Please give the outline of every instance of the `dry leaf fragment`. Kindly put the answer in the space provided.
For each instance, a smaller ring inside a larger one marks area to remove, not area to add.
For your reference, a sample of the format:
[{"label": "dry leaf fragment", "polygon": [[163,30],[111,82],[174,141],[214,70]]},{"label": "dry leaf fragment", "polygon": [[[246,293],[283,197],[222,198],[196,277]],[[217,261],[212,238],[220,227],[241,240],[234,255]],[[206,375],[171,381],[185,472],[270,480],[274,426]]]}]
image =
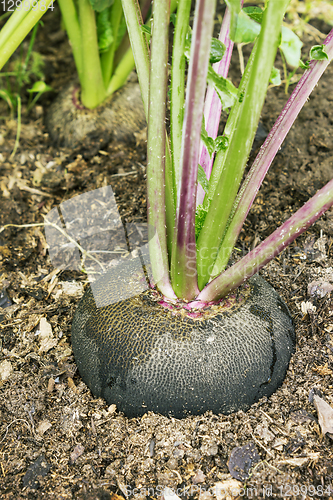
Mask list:
[{"label": "dry leaf fragment", "polygon": [[3,178],[0,182],[0,189],[2,192],[2,196],[5,198],[10,198],[11,194],[9,190],[7,189],[6,180],[4,179]]},{"label": "dry leaf fragment", "polygon": [[[126,484],[117,476],[116,475],[116,479],[118,487],[122,493],[123,493],[125,497],[128,497],[129,495]],[[118,497],[121,498],[121,496]]]},{"label": "dry leaf fragment", "polygon": [[333,434],[333,408],[320,397],[316,393],[313,397],[313,403],[317,411],[318,415],[318,420],[323,436],[327,433]]},{"label": "dry leaf fragment", "polygon": [[302,466],[309,461],[309,457],[302,457],[298,458],[292,458],[276,462],[281,465],[283,464],[292,466],[296,467],[300,467]]},{"label": "dry leaf fragment", "polygon": [[111,500],[124,500],[124,497],[113,492],[111,492]]},{"label": "dry leaf fragment", "polygon": [[82,454],[83,454],[85,449],[83,445],[79,444],[75,446],[75,447],[73,450],[70,455],[70,461],[72,465]]},{"label": "dry leaf fragment", "polygon": [[52,337],[52,328],[50,324],[46,319],[47,318],[43,317],[40,320],[40,337],[43,338],[47,338]]},{"label": "dry leaf fragment", "polygon": [[83,284],[78,282],[72,281],[70,282],[60,282],[59,284],[61,285],[63,293],[69,296],[76,298],[81,298],[84,292]]},{"label": "dry leaf fragment", "polygon": [[78,393],[77,388],[72,378],[70,377],[68,377],[68,386],[76,395],[77,391]]},{"label": "dry leaf fragment", "polygon": [[25,330],[27,333],[30,332],[39,324],[42,317],[41,315],[35,314],[31,314],[28,318],[28,324],[26,325]]},{"label": "dry leaf fragment", "polygon": [[46,353],[57,345],[57,340],[52,338],[42,340],[41,345],[39,350],[39,354]]},{"label": "dry leaf fragment", "polygon": [[320,280],[316,281],[312,281],[312,282],[308,284],[308,293],[310,296],[322,298],[323,297],[328,293],[329,293],[333,290],[333,286],[328,282],[324,281],[318,281]]},{"label": "dry leaf fragment", "polygon": [[206,475],[201,471],[203,470],[198,469],[194,477],[192,477],[192,483],[195,484],[204,483],[206,478]]},{"label": "dry leaf fragment", "polygon": [[312,302],[308,301],[304,302],[305,301],[301,302],[301,306],[300,306],[302,314],[304,315],[304,318],[309,312],[311,313],[315,313],[316,311],[316,306],[313,305]]},{"label": "dry leaf fragment", "polygon": [[51,393],[52,392],[53,392],[55,385],[55,380],[52,378],[50,378],[48,382],[47,392]]},{"label": "dry leaf fragment", "polygon": [[53,338],[52,328],[50,324],[44,317],[42,318],[41,318],[39,326],[41,343],[39,351],[39,355],[40,354],[44,352],[48,352],[51,349],[57,345],[57,339]]},{"label": "dry leaf fragment", "polygon": [[320,452],[316,453],[311,453],[308,455],[304,457],[299,457],[282,460],[277,462],[277,464],[282,465],[290,465],[296,467],[300,467],[304,465],[308,462],[310,461],[312,462],[316,462],[320,457]]},{"label": "dry leaf fragment", "polygon": [[56,354],[55,352],[55,356],[56,358],[58,363],[62,361],[72,355],[72,350],[71,346],[65,347],[62,344],[61,346],[61,350],[57,350]]},{"label": "dry leaf fragment", "polygon": [[162,494],[162,500],[181,500],[179,496],[177,496],[175,492],[170,488],[169,487],[165,487]]},{"label": "dry leaf fragment", "polygon": [[328,363],[324,363],[326,364],[321,366],[316,366],[311,369],[319,374],[319,375],[324,376],[328,375],[332,375],[332,370],[328,368]]},{"label": "dry leaf fragment", "polygon": [[211,492],[210,491],[200,490],[200,491],[199,495],[198,500],[213,500],[214,498]]},{"label": "dry leaf fragment", "polygon": [[44,235],[42,231],[37,227],[34,232],[35,235],[38,239],[38,251],[41,256],[45,256],[47,252],[48,246]]},{"label": "dry leaf fragment", "polygon": [[5,381],[9,378],[13,370],[11,362],[7,360],[5,360],[0,363],[0,380],[4,382]]},{"label": "dry leaf fragment", "polygon": [[261,423],[263,424],[258,424],[256,428],[255,429],[254,433],[260,437],[266,444],[271,441],[273,441],[274,437],[275,437],[273,433],[268,429],[268,427],[267,423]]},{"label": "dry leaf fragment", "polygon": [[113,404],[109,406],[107,411],[111,414],[115,413],[117,408],[115,404]]},{"label": "dry leaf fragment", "polygon": [[52,424],[47,420],[41,422],[40,423],[37,428],[37,433],[41,435],[43,435],[46,431],[52,427]]},{"label": "dry leaf fragment", "polygon": [[223,481],[215,483],[214,488],[215,497],[219,500],[234,500],[237,496],[241,494],[243,489],[242,486],[242,482],[235,479],[228,479]]}]

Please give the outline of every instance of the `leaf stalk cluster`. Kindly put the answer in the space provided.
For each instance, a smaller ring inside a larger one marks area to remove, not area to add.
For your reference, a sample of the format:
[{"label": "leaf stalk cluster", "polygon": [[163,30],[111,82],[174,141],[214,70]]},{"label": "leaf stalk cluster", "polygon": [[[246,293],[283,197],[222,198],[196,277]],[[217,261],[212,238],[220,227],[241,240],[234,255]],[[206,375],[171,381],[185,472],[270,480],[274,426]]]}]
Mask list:
[{"label": "leaf stalk cluster", "polygon": [[[122,0],[144,102],[149,102],[148,119],[148,222],[154,229],[155,235],[150,242],[150,253],[155,282],[164,295],[172,299],[213,301],[224,296],[256,272],[288,245],[333,204],[333,180],[329,183],[269,237],[241,260],[228,268],[229,259],[246,217],[266,173],[286,135],[333,55],[333,30],[316,53],[320,53],[319,59],[310,63],[262,147],[247,176],[243,179],[245,169],[258,125],[268,86],[272,78],[278,80],[274,62],[278,47],[282,50],[288,63],[299,60],[301,43],[291,31],[281,26],[289,0],[275,1],[269,0],[263,12],[256,8],[242,9],[239,0],[229,0],[219,37],[224,46],[224,55],[211,67],[214,0],[197,0],[192,31],[189,27],[190,0],[179,0],[174,31],[170,80],[170,150],[167,142],[165,125],[168,72],[168,38],[167,25],[169,0],[160,0],[153,5],[153,25],[150,51],[140,25],[137,0]],[[234,41],[254,41],[254,46],[238,90],[226,79]],[[221,109],[227,109],[229,113],[223,136],[217,138]],[[186,57],[188,61],[187,83],[185,87]],[[190,56],[186,55],[189,38],[191,42]],[[163,205],[168,194],[173,203]],[[130,17],[125,10],[137,13]],[[162,11],[165,16],[162,23],[160,16]],[[154,60],[159,53],[159,64]]]}]

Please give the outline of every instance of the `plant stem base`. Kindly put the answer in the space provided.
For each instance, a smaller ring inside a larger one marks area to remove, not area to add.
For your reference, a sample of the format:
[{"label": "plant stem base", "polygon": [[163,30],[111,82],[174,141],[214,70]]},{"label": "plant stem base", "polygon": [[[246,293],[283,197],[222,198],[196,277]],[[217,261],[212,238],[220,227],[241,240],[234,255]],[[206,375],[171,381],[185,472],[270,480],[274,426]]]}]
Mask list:
[{"label": "plant stem base", "polygon": [[[249,298],[234,311],[222,310],[207,319],[193,319],[185,315],[176,315],[161,305],[150,300],[148,291],[124,300],[116,301],[118,287],[127,287],[126,283],[132,272],[127,263],[127,268],[121,269],[121,265],[111,270],[94,284],[94,296],[90,287],[79,303],[72,325],[72,341],[74,353],[80,374],[95,396],[105,398],[108,404],[114,404],[129,417],[137,417],[149,411],[181,418],[190,415],[202,414],[207,411],[226,414],[240,410],[245,411],[262,397],[271,395],[283,382],[295,344],[295,336],[292,321],[287,307],[273,288],[258,275],[249,280],[251,287]],[[109,301],[109,305],[96,308],[95,298],[105,304]]]},{"label": "plant stem base", "polygon": [[123,141],[136,142],[136,137],[140,135],[146,127],[146,120],[138,83],[132,78],[125,86],[114,94],[98,107],[92,110],[85,109],[80,102],[80,90],[78,84],[72,83],[60,93],[49,109],[46,118],[46,124],[52,140],[58,145],[74,149],[82,144],[86,149],[91,141],[92,145],[97,144],[99,150],[112,139]]}]

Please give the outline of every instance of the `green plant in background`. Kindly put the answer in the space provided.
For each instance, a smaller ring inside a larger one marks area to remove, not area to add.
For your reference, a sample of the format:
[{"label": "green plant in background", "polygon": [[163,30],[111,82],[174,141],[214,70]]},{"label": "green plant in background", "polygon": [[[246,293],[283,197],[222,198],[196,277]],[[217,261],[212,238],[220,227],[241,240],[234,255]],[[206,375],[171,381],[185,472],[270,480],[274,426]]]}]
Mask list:
[{"label": "green plant in background", "polygon": [[[35,104],[40,97],[40,96],[46,92],[53,90],[52,88],[43,81],[38,81],[34,83],[33,87],[27,90],[30,95],[28,104],[27,108],[27,112],[29,112]],[[35,94],[34,98],[32,95]]]},{"label": "green plant in background", "polygon": [[[34,81],[32,88],[28,89],[29,94],[37,93],[34,99],[30,98],[27,108],[28,113],[42,94],[53,89],[44,82],[43,68],[44,64],[42,56],[37,52],[33,51],[33,49],[39,22],[33,28],[26,55],[22,55],[13,61],[8,71],[4,71],[0,73],[0,97],[7,103],[10,110],[10,118],[13,119],[15,111],[20,109],[19,98],[21,102],[22,87],[30,84]],[[6,119],[9,118],[5,116],[0,118]]]},{"label": "green plant in background", "polygon": [[[14,119],[15,112],[17,115],[17,124],[15,144],[11,156],[12,159],[15,155],[19,144],[21,130],[22,98],[21,96],[23,87],[31,84],[33,80],[36,80],[31,88],[27,90],[30,95],[26,109],[28,113],[43,93],[53,90],[53,89],[42,80],[44,79],[43,68],[44,64],[42,56],[37,52],[33,51],[34,44],[39,24],[38,20],[33,28],[26,55],[22,55],[12,63],[12,68],[8,71],[0,72],[0,96],[8,105],[10,112],[10,119]],[[9,39],[5,29],[0,32],[0,42],[4,43],[2,49],[5,54],[7,46],[4,40]],[[0,119],[8,120],[8,116],[4,116]],[[36,94],[33,99],[32,94]]]},{"label": "green plant in background", "polygon": [[[134,62],[131,56],[131,50],[124,50],[125,39],[122,47],[121,45],[126,29],[122,13],[120,2],[111,0],[80,0],[76,3],[72,0],[60,0],[59,5],[72,48],[82,91],[81,98],[84,105],[89,108],[94,108],[115,90],[121,86],[134,66]],[[17,8],[0,32],[0,68],[4,65],[28,33],[33,28],[31,40],[35,38],[36,24],[42,15],[50,8],[54,9],[53,2],[47,1],[43,10],[40,2],[29,10],[22,8]],[[117,64],[119,56],[118,49],[123,51],[124,55],[120,69]],[[115,77],[111,85],[111,76],[115,73]],[[40,85],[38,89],[38,95],[41,91]],[[27,59],[30,55],[30,51],[28,51]]]},{"label": "green plant in background", "polygon": [[306,0],[302,1],[296,0],[291,0],[287,10],[286,14],[294,29],[298,36],[302,36],[304,32],[310,33],[313,35],[321,36],[320,32],[312,25],[308,24],[312,19],[323,20],[327,25],[333,26],[333,4],[332,0]]},{"label": "green plant in background", "polygon": [[[129,43],[121,0],[58,0],[65,27],[70,40],[81,86],[81,102],[87,108],[92,109],[99,105],[107,98],[124,85],[130,73],[135,66],[132,50]],[[144,0],[142,4],[142,11],[146,19],[150,9],[150,0]],[[171,0],[171,12],[175,11],[177,4],[177,0]],[[149,19],[145,30],[149,33]]]},{"label": "green plant in background", "polygon": [[[117,90],[124,85],[130,73],[135,68],[134,60],[127,35],[121,0],[58,0],[63,20],[71,45],[81,88],[81,102],[87,108],[92,109],[96,107]],[[9,19],[0,32],[0,69],[1,69],[26,36],[48,9],[54,10],[54,0],[35,0],[26,4],[22,2]],[[150,0],[144,0],[142,10],[147,18],[150,10]],[[177,7],[177,0],[171,0],[171,12]]]},{"label": "green plant in background", "polygon": [[121,87],[134,67],[134,59],[126,35],[126,28],[120,0],[79,0],[75,2],[71,0],[58,0],[64,23],[71,45],[81,87],[81,100],[85,107],[92,109],[96,107],[115,91]]},{"label": "green plant in background", "polygon": [[[53,0],[34,0],[31,2],[22,2],[16,9],[2,28],[0,32],[0,71],[14,52],[20,45],[31,30],[36,27],[39,21],[49,8],[52,10],[54,9]],[[32,38],[34,39],[35,35],[33,32]]]},{"label": "green plant in background", "polygon": [[[124,19],[120,0],[59,0],[58,2],[66,29],[71,45],[81,88],[81,100],[85,107],[92,109],[97,106],[124,84],[129,74],[134,69],[134,61],[126,34],[126,25]],[[37,24],[42,15],[50,9],[54,9],[53,0],[37,0],[26,7],[24,2],[16,9],[0,32],[0,69],[1,69],[31,30],[35,30]],[[40,84],[37,88],[30,90],[40,95],[42,88]],[[35,31],[30,39],[34,39]],[[44,91],[48,90],[44,86]]]}]

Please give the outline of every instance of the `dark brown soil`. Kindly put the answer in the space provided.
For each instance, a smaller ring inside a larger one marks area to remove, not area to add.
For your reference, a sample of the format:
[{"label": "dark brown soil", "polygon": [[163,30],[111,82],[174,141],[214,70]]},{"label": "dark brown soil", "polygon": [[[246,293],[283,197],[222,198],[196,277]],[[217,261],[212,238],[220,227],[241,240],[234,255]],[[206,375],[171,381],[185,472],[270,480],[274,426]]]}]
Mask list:
[{"label": "dark brown soil", "polygon": [[[287,302],[295,321],[297,345],[284,385],[268,400],[261,400],[248,411],[225,416],[210,414],[178,420],[149,413],[138,419],[129,419],[102,400],[94,398],[77,374],[70,341],[71,322],[78,300],[87,281],[85,274],[75,271],[54,269],[48,255],[43,226],[27,226],[43,223],[43,215],[73,196],[107,185],[112,186],[123,223],[144,222],[146,218],[145,180],[146,159],[145,142],[139,136],[136,144],[111,143],[93,151],[84,143],[75,150],[56,148],[51,141],[42,121],[53,95],[44,98],[23,120],[19,149],[11,160],[17,122],[2,121],[0,127],[0,228],[10,223],[21,227],[7,227],[0,234],[0,440],[0,496],[4,499],[89,499],[158,498],[167,485],[183,499],[218,500],[226,498],[291,498],[333,497],[333,470],[332,435],[322,435],[317,412],[309,397],[315,390],[333,407],[333,306],[330,292],[322,297],[308,293],[309,283],[320,280],[333,285],[333,210],[328,211],[312,228],[261,272]],[[272,166],[248,218],[237,246],[239,254],[254,246],[285,220],[333,176],[333,68],[329,67],[298,119]],[[47,19],[50,29],[40,33],[36,49],[44,55],[46,80],[57,90],[66,85],[73,72],[70,50],[57,22]],[[270,89],[262,118],[265,128],[271,127],[287,98],[281,87]],[[248,479],[235,470],[235,449],[246,445],[253,464]],[[240,73],[236,53],[232,66],[235,83]],[[309,47],[318,41],[305,34],[304,56]],[[328,26],[321,24],[316,27],[327,33]],[[7,113],[2,103],[0,115]]]}]

